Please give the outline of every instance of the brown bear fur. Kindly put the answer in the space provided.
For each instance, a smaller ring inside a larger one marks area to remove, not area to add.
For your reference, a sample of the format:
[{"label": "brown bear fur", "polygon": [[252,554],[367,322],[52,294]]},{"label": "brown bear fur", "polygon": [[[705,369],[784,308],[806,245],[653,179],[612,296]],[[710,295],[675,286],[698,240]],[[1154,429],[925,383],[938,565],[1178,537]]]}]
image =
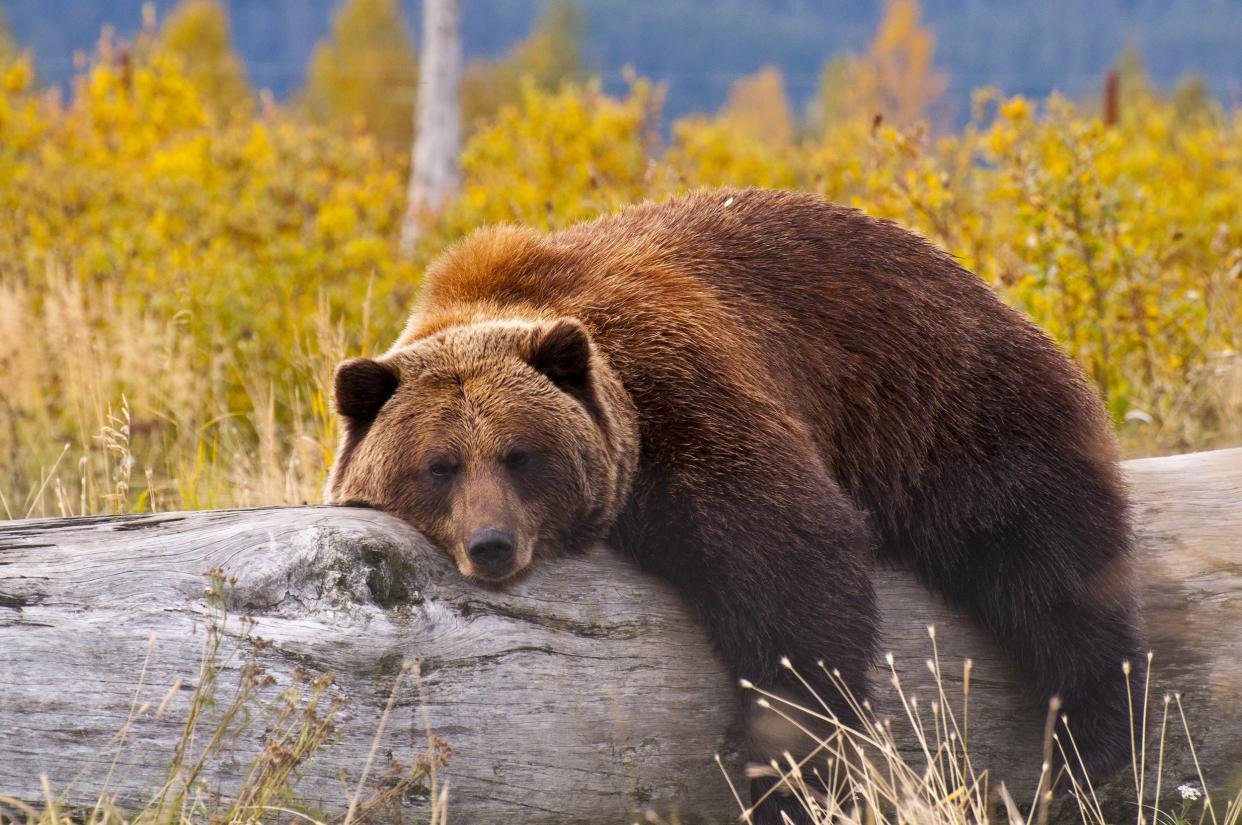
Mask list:
[{"label": "brown bear fur", "polygon": [[[1041,699],[1058,693],[1091,775],[1110,773],[1128,759],[1129,725],[1122,660],[1142,664],[1129,566],[1131,531],[1108,421],[1081,374],[1050,340],[947,255],[913,233],[804,193],[721,190],[636,207],[548,236],[512,226],[481,230],[449,251],[428,273],[417,310],[392,350],[376,361],[349,361],[337,372],[337,404],[347,423],[329,489],[334,501],[364,501],[406,518],[454,556],[464,573],[502,582],[538,558],[579,550],[603,538],[680,588],[701,612],[735,675],[776,691],[797,688],[778,661],[787,655],[847,722],[853,714],[817,676],[822,659],[860,696],[876,650],[875,609],[869,575],[874,556],[906,566],[997,637]],[[514,559],[495,570],[478,570],[465,546],[481,528],[496,528],[515,538]],[[771,799],[759,815],[775,822]]]}]

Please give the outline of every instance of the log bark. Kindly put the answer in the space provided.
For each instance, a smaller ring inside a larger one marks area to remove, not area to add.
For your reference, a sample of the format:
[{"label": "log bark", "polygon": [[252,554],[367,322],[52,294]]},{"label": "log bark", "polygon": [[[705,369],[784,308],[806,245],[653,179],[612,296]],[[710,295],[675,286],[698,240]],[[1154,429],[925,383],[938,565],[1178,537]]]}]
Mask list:
[{"label": "log bark", "polygon": [[[105,781],[124,805],[139,802],[159,784],[181,731],[186,698],[197,677],[203,638],[205,570],[221,567],[238,580],[228,597],[231,610],[257,620],[256,633],[270,643],[255,655],[282,686],[297,668],[335,674],[333,693],[345,699],[339,742],[312,760],[298,789],[304,798],[338,814],[347,805],[403,659],[419,660],[423,677],[397,696],[371,773],[379,775],[389,760],[408,762],[425,749],[425,722],[455,748],[447,767],[450,814],[458,822],[585,823],[640,820],[646,810],[679,811],[683,822],[732,822],[738,809],[713,757],[718,752],[736,780],[740,758],[735,690],[696,620],[678,595],[605,549],[544,565],[508,591],[489,591],[462,579],[448,561],[408,526],[380,512],[352,508],[304,507],[10,522],[0,524],[0,794],[31,801],[42,800],[41,773],[69,804],[92,804]],[[1158,730],[1163,692],[1178,690],[1210,789],[1232,795],[1242,775],[1242,448],[1126,463],[1136,505],[1145,621],[1155,656],[1150,727]],[[885,650],[892,650],[907,695],[919,695],[925,711],[936,697],[925,664],[932,651],[926,627],[936,625],[943,683],[956,706],[965,658],[972,659],[968,734],[976,762],[1027,799],[1039,768],[1044,710],[1028,698],[991,640],[900,571],[878,570]],[[1175,708],[1164,756],[1165,789],[1197,777]],[[210,781],[226,794],[263,740],[261,726],[233,744],[234,758],[213,766]],[[161,717],[149,710],[132,723],[114,769],[112,743],[137,701],[156,707],[178,679],[182,685]],[[912,759],[919,755],[882,673],[877,675],[879,714],[893,717]],[[405,799],[407,821],[426,804],[413,796]],[[237,679],[235,663],[222,679]]]}]

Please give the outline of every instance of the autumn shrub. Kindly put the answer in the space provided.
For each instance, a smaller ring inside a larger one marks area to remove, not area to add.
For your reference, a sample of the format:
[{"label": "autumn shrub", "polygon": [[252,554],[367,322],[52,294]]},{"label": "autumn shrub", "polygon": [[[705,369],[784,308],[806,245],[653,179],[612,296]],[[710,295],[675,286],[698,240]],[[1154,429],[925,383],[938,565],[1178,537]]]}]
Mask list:
[{"label": "autumn shrub", "polygon": [[154,40],[123,51],[106,40],[67,97],[34,89],[28,60],[0,67],[0,511],[10,516],[316,501],[336,435],[325,392],[333,363],[342,356],[383,349],[408,311],[427,260],[478,225],[506,220],[552,230],[639,201],[705,186],[774,186],[810,190],[912,228],[945,247],[1056,338],[1096,383],[1132,455],[1222,446],[1242,442],[1242,368],[1237,354],[1242,302],[1242,114],[1212,109],[1194,116],[1152,94],[1134,101],[1115,125],[1059,97],[1040,103],[983,90],[969,124],[957,130],[886,121],[858,101],[838,101],[800,129],[739,128],[740,104],[661,126],[659,88],[636,78],[622,95],[605,94],[598,82],[523,86],[520,99],[477,127],[462,153],[463,190],[427,231],[414,262],[396,258],[408,152],[387,147],[358,123],[323,125],[265,100],[222,113],[191,80],[180,57]]},{"label": "autumn shrub", "polygon": [[1079,362],[1106,402],[1132,453],[1191,449],[1238,441],[1240,363],[1237,352],[1242,326],[1242,228],[1242,116],[1208,126],[1177,123],[1174,106],[1151,99],[1138,115],[1113,126],[1083,115],[1065,99],[1055,96],[1039,109],[1028,100],[984,92],[978,106],[993,113],[933,145],[924,138],[881,128],[873,141],[881,157],[858,191],[825,193],[915,228],[951,251],[1048,332]]},{"label": "autumn shrub", "polygon": [[[334,436],[322,388],[336,357],[370,344],[364,313],[373,306],[377,329],[394,329],[414,293],[415,270],[396,261],[392,238],[403,210],[404,168],[364,133],[327,130],[271,110],[221,121],[208,109],[174,57],[159,49],[121,61],[106,40],[97,63],[77,80],[70,104],[28,91],[29,63],[7,67],[0,104],[0,255],[0,366],[5,387],[0,404],[0,453],[5,469],[0,489],[8,515],[146,507],[158,499],[168,506],[216,506],[316,499]],[[136,466],[128,497],[115,498],[116,474],[100,435],[109,429],[125,433]],[[275,484],[295,456],[305,454],[304,469]],[[112,420],[124,406],[128,419],[119,430]],[[215,480],[201,488],[196,480],[209,471]],[[262,484],[253,470],[267,461]]]},{"label": "autumn shrub", "polygon": [[527,82],[520,105],[503,108],[492,125],[479,130],[467,144],[461,156],[463,183],[459,198],[443,214],[432,247],[482,224],[509,221],[549,230],[605,213],[624,204],[641,199],[652,191],[652,179],[656,96],[649,82],[634,82],[627,97],[616,98],[603,94],[596,80],[580,86],[569,84],[549,93]]}]

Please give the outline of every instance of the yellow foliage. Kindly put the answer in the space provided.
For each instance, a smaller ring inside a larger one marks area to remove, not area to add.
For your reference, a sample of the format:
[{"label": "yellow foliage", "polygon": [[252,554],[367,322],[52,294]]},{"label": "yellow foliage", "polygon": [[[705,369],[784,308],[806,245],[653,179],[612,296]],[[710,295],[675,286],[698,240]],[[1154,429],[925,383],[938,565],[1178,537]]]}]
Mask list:
[{"label": "yellow foliage", "polygon": [[161,39],[166,50],[179,58],[188,81],[195,87],[206,104],[218,115],[229,115],[244,111],[250,107],[250,92],[241,60],[232,47],[230,25],[227,9],[217,0],[182,0],[164,24]]},{"label": "yellow foliage", "polygon": [[[15,80],[0,95],[0,213],[16,219],[0,221],[0,312],[5,324],[0,381],[21,391],[0,393],[0,492],[16,516],[66,442],[73,445],[65,461],[64,506],[76,511],[135,506],[139,490],[127,502],[105,502],[94,493],[111,485],[106,452],[96,439],[127,398],[139,464],[153,473],[150,493],[183,506],[247,501],[315,498],[332,440],[322,389],[326,371],[308,372],[298,364],[320,364],[321,348],[308,345],[334,335],[331,320],[347,310],[354,318],[371,293],[385,329],[397,326],[416,284],[414,269],[397,264],[393,241],[403,209],[403,155],[386,156],[366,134],[329,131],[279,114],[215,120],[176,57],[160,46],[122,62],[105,41],[99,62],[77,81],[71,105],[33,95]],[[286,434],[305,431],[318,450],[317,461],[287,492],[269,471],[262,496],[236,480],[198,488],[188,480],[213,472],[242,475],[256,455],[246,447],[262,434],[260,413],[271,416],[269,431],[285,463],[311,441],[289,442]],[[366,343],[363,326],[351,323],[351,349]],[[26,69],[8,68],[5,78],[28,76]],[[46,499],[32,512],[52,512]]]},{"label": "yellow foliage", "polygon": [[887,0],[885,13],[871,46],[869,60],[876,76],[882,112],[899,123],[909,125],[922,118],[927,107],[935,103],[943,93],[947,83],[945,75],[934,68],[933,61],[935,40],[933,34],[921,25],[918,0]]},{"label": "yellow foliage", "polygon": [[312,56],[303,100],[314,119],[326,124],[351,124],[358,118],[386,147],[408,151],[414,130],[413,121],[418,80],[418,62],[408,32],[408,26],[397,0],[346,0],[333,19],[331,39],[317,44]]},{"label": "yellow foliage", "polygon": [[18,56],[18,49],[16,44],[11,35],[6,17],[2,8],[0,8],[0,66],[6,66]]},{"label": "yellow foliage", "polygon": [[1056,338],[1100,388],[1131,455],[1242,442],[1242,113],[1182,118],[1183,109],[1152,94],[1132,103],[1114,128],[1059,98],[1038,102],[981,91],[969,126],[942,136],[846,107],[807,137],[768,142],[723,117],[694,117],[674,123],[665,145],[658,129],[659,91],[638,80],[620,98],[604,94],[596,81],[548,89],[532,79],[463,148],[463,190],[430,230],[414,265],[396,260],[407,148],[386,146],[359,128],[327,128],[270,107],[220,119],[181,58],[157,41],[125,61],[104,41],[98,61],[78,78],[70,104],[32,91],[30,63],[22,59],[0,67],[0,263],[0,514],[27,515],[316,500],[335,437],[326,389],[336,359],[386,345],[411,305],[422,266],[441,248],[481,224],[511,220],[550,230],[644,199],[720,184],[801,188],[897,221],[944,246]]},{"label": "yellow foliage", "polygon": [[523,83],[533,83],[536,88],[555,91],[563,82],[579,82],[583,79],[579,48],[583,25],[581,14],[574,0],[553,0],[547,6],[529,36],[497,60],[475,59],[466,66],[461,95],[463,121],[468,131],[482,126],[502,108],[521,102]]},{"label": "yellow foliage", "polygon": [[826,64],[821,75],[819,91],[811,106],[811,126],[816,130],[839,127],[852,121],[869,123],[876,118],[907,128],[913,127],[933,109],[947,86],[947,76],[934,66],[934,35],[921,24],[921,12],[917,0],[888,0],[885,5],[885,13],[866,53],[862,55],[840,54]]},{"label": "yellow foliage", "polygon": [[580,87],[568,84],[556,91],[543,91],[527,80],[520,105],[503,108],[493,125],[479,131],[468,143],[461,156],[463,183],[459,201],[445,212],[439,238],[457,236],[480,224],[509,221],[550,229],[587,218],[646,195],[654,96],[649,83],[634,83],[628,98],[618,100],[603,94],[597,81]]},{"label": "yellow foliage", "polygon": [[732,120],[689,117],[676,123],[673,130],[673,141],[665,157],[665,168],[686,188],[727,185],[732,186],[756,186],[772,188],[792,188],[798,185],[797,166],[789,151],[774,153],[767,141],[736,127]]},{"label": "yellow foliage", "polygon": [[767,146],[781,147],[790,143],[794,132],[792,108],[789,103],[781,73],[775,66],[768,66],[753,75],[738,79],[731,87],[728,98],[720,113],[720,118],[740,133]]}]

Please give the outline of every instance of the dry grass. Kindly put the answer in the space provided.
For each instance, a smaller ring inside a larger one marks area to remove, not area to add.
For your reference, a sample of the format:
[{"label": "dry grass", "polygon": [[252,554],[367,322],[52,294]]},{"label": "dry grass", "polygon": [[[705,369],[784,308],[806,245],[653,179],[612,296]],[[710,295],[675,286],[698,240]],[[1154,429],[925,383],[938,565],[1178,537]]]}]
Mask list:
[{"label": "dry grass", "polygon": [[345,333],[321,305],[319,317],[309,319],[278,384],[239,350],[221,346],[204,354],[184,328],[193,321],[182,314],[161,322],[158,312],[106,282],[84,282],[51,268],[45,285],[0,284],[0,360],[6,389],[0,395],[0,489],[0,517],[17,518],[307,503],[317,501],[335,443],[335,427],[325,392],[334,365],[346,355]]},{"label": "dry grass", "polygon": [[[1051,776],[1049,767],[1057,763],[1082,767],[1076,742],[1057,733],[1059,703],[1052,701],[1045,728],[1044,753],[1031,755],[1042,764],[1037,788],[1025,790],[990,785],[988,773],[974,762],[968,744],[971,661],[964,662],[962,696],[952,698],[945,692],[934,628],[929,628],[934,656],[928,662],[938,693],[928,708],[906,693],[890,653],[887,659],[892,684],[918,746],[916,755],[902,750],[892,721],[878,719],[870,703],[856,700],[835,672],[825,672],[837,690],[843,693],[862,722],[859,728],[843,726],[817,694],[815,706],[802,705],[744,682],[742,687],[759,694],[758,703],[814,739],[815,749],[799,761],[786,752],[783,762],[751,767],[749,775],[780,778],[770,793],[786,794],[817,823],[840,825],[986,825],[996,822],[1042,825],[1049,821],[1078,821],[1085,825],[1110,825],[1121,820],[1089,778],[1080,784],[1071,774]],[[1171,731],[1181,728],[1192,757],[1195,749],[1179,693],[1165,694],[1154,709],[1150,697],[1151,654],[1143,696],[1132,696],[1132,759],[1130,776],[1114,782],[1127,785],[1134,792],[1129,806],[1135,825],[1238,825],[1242,820],[1242,789],[1219,810],[1195,756],[1198,783],[1166,788],[1165,761],[1172,751]],[[734,787],[742,821],[749,822],[753,807],[742,803],[742,794]],[[833,731],[826,739],[813,734],[808,725]],[[842,788],[839,797],[823,794],[822,787]]]}]

